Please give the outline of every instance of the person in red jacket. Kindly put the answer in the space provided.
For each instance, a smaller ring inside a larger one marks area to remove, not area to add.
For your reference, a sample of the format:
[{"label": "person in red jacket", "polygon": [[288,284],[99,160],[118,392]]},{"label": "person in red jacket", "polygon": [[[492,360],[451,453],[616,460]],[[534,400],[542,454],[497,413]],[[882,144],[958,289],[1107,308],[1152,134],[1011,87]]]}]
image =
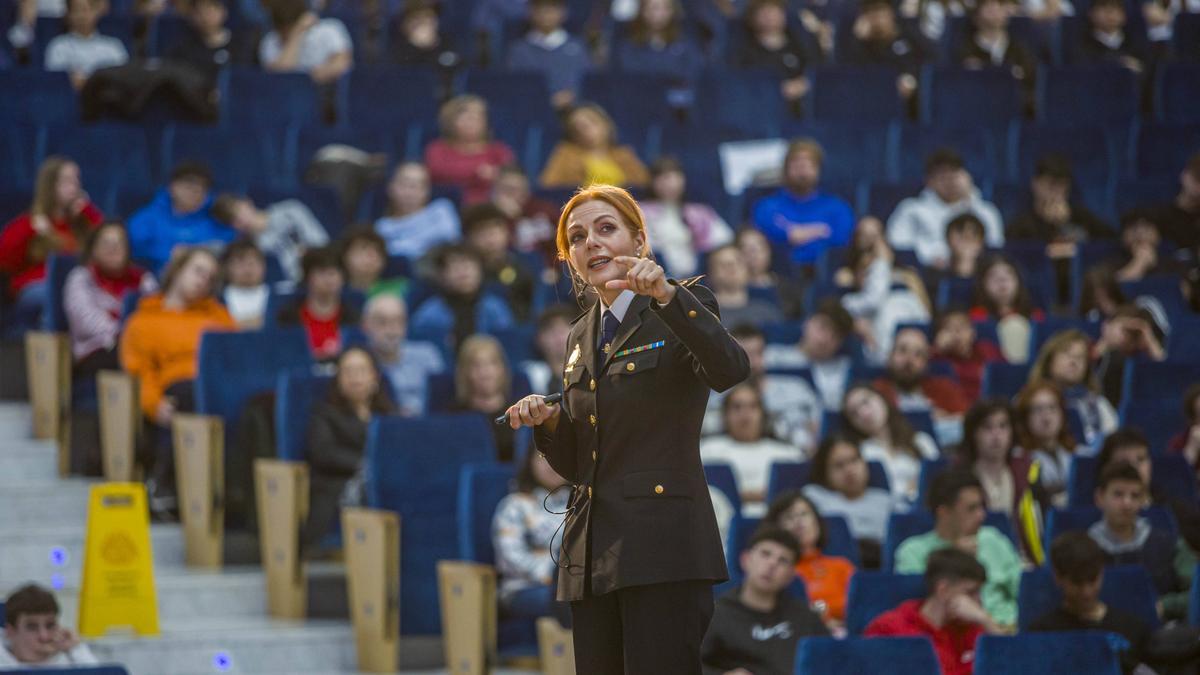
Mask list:
[{"label": "person in red jacket", "polygon": [[16,314],[25,319],[21,325],[32,325],[45,302],[47,289],[45,285],[46,261],[51,253],[71,254],[77,252],[84,235],[102,221],[103,215],[91,202],[86,192],[82,189],[78,165],[67,157],[50,156],[40,166],[36,182],[33,202],[29,210],[9,222],[0,233],[0,272],[8,277],[7,295],[17,300]]},{"label": "person in red jacket", "polygon": [[462,95],[451,99],[443,105],[439,114],[440,138],[430,142],[425,151],[425,161],[434,184],[458,187],[462,192],[462,204],[468,206],[487,200],[500,168],[515,161],[513,151],[504,142],[491,140],[486,103],[480,96]]}]

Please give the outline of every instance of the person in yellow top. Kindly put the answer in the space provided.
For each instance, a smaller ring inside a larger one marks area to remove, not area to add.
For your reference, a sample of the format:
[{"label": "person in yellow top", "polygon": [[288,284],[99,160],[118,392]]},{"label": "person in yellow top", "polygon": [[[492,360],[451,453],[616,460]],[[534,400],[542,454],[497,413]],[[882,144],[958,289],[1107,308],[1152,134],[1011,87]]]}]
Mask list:
[{"label": "person in yellow top", "polygon": [[129,319],[120,342],[120,358],[123,369],[138,380],[141,411],[154,430],[155,457],[147,458],[151,506],[157,511],[170,510],[173,500],[174,470],[169,431],[173,414],[194,409],[193,380],[196,375],[201,334],[209,330],[236,330],[236,323],[226,309],[214,297],[218,266],[217,258],[209,250],[197,247],[179,250],[168,264],[163,275],[162,292],[143,298]]},{"label": "person in yellow top", "polygon": [[762,521],[764,526],[771,525],[786,530],[795,536],[800,545],[800,555],[795,566],[797,576],[803,580],[811,605],[831,631],[839,631],[844,624],[849,585],[856,568],[851,561],[843,557],[827,555],[823,552],[827,537],[824,523],[818,510],[811,500],[797,489],[782,494],[773,501]]},{"label": "person in yellow top", "polygon": [[645,187],[649,181],[649,171],[630,147],[617,145],[614,123],[603,109],[593,104],[585,104],[572,109],[565,118],[565,139],[556,146],[540,177],[541,184],[546,188],[574,187],[595,184],[606,184],[627,187]]}]

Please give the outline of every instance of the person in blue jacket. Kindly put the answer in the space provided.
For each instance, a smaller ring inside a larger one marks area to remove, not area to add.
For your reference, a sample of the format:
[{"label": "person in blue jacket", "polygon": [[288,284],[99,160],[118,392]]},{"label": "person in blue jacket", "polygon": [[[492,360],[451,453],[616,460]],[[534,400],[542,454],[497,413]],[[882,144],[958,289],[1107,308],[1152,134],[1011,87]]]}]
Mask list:
[{"label": "person in blue jacket", "polygon": [[838,197],[822,193],[819,189],[820,173],[824,155],[821,146],[813,140],[802,138],[791,143],[786,154],[783,169],[783,188],[758,201],[753,208],[753,223],[771,242],[790,246],[793,261],[799,263],[814,263],[827,248],[847,245],[853,233],[854,215],[849,205]]},{"label": "person in blue jacket", "polygon": [[212,201],[212,175],[208,167],[200,163],[182,162],[172,170],[168,184],[157,192],[151,202],[135,213],[129,220],[129,234],[134,258],[149,263],[156,271],[166,264],[177,245],[222,245],[234,239],[237,233],[214,218],[210,212]]}]

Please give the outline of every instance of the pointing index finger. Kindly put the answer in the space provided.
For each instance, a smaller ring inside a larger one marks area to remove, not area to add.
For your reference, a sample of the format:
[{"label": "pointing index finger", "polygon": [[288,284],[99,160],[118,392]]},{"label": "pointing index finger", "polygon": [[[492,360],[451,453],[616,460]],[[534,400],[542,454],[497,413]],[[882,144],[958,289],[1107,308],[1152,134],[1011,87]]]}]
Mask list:
[{"label": "pointing index finger", "polygon": [[642,259],[636,257],[630,256],[617,256],[612,259],[616,263],[624,266],[631,267]]}]

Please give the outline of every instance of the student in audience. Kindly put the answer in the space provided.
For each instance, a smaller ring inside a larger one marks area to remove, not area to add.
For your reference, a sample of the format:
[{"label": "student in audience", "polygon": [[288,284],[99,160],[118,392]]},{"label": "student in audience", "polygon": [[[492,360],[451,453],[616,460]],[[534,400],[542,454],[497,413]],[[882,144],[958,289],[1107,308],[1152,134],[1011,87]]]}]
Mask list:
[{"label": "student in audience", "polygon": [[411,319],[412,328],[424,335],[438,334],[447,336],[450,344],[458,345],[477,332],[490,333],[511,328],[516,322],[506,302],[482,290],[483,270],[479,254],[465,245],[449,245],[439,249],[433,256],[437,279],[438,293],[421,304],[415,311]]},{"label": "student in audience", "polygon": [[708,258],[708,279],[721,308],[721,320],[727,327],[742,324],[762,325],[783,320],[783,316],[778,307],[762,299],[753,297],[749,294],[748,277],[748,268],[740,249],[735,244],[726,244],[712,251]]},{"label": "student in audience", "polygon": [[934,440],[924,432],[915,432],[903,414],[879,392],[870,386],[859,383],[847,390],[842,408],[842,422],[848,436],[858,444],[866,460],[880,462],[885,468],[893,498],[912,504],[918,496],[920,465],[922,459],[937,459],[940,453]]},{"label": "student in audience", "polygon": [[705,57],[686,29],[683,4],[677,0],[639,0],[637,14],[629,26],[628,35],[615,41],[612,64],[621,71],[649,73],[669,77],[681,84],[690,84],[698,78],[700,71],[705,64]]},{"label": "student in audience", "polygon": [[390,391],[395,393],[397,414],[411,417],[423,414],[426,408],[427,382],[430,375],[439,374],[446,370],[445,360],[437,347],[427,342],[407,339],[407,306],[402,296],[384,293],[374,296],[368,300],[364,308],[361,326],[376,363],[390,385]]},{"label": "student in audience", "polygon": [[579,312],[575,306],[564,304],[555,304],[545,308],[537,318],[534,340],[536,351],[536,357],[520,365],[531,385],[532,392],[544,395],[561,392],[563,387],[559,375],[564,372],[564,365],[567,357],[566,348],[571,324]]},{"label": "student in audience", "polygon": [[555,147],[540,177],[540,183],[547,188],[574,188],[585,184],[600,183],[631,187],[645,187],[649,182],[649,172],[631,147],[617,144],[615,125],[607,113],[596,104],[584,104],[572,108],[564,117],[564,138]]},{"label": "student in audience", "polygon": [[254,45],[246,38],[251,37],[248,33],[232,30],[226,25],[229,13],[226,0],[188,0],[182,3],[189,28],[176,36],[176,42],[166,51],[165,58],[169,61],[190,66],[205,77],[211,88],[215,89],[220,71],[232,65],[250,65],[254,59]]},{"label": "student in audience", "polygon": [[766,368],[808,368],[812,370],[813,381],[825,410],[842,410],[842,399],[850,373],[851,358],[842,354],[842,350],[854,329],[854,321],[835,298],[826,298],[813,311],[804,323],[804,334],[797,345],[768,345],[764,355]]},{"label": "student in audience", "polygon": [[[941,283],[962,284],[971,284],[977,274],[986,249],[985,228],[982,221],[973,213],[967,211],[950,219],[946,226],[945,245],[948,252],[947,265],[942,269],[930,266],[925,266],[924,273],[929,289],[937,293]],[[957,301],[965,302],[968,298]]]},{"label": "student in audience", "polygon": [[118,370],[120,366],[116,348],[119,335],[125,294],[132,292],[149,293],[158,288],[153,276],[131,262],[128,234],[120,222],[105,222],[91,232],[84,241],[80,264],[68,274],[63,291],[63,308],[66,315],[74,365],[72,371],[73,379],[91,378],[102,369]]},{"label": "student in audience", "polygon": [[1163,257],[1161,247],[1162,239],[1159,227],[1149,212],[1136,210],[1122,215],[1120,226],[1120,239],[1122,250],[1110,263],[1115,267],[1118,281],[1123,282],[1139,281],[1151,276],[1179,274],[1183,271],[1182,267],[1177,261]]},{"label": "student in audience", "polygon": [[795,564],[795,574],[804,582],[810,603],[827,626],[839,630],[844,621],[849,584],[856,570],[848,559],[823,553],[827,540],[826,526],[821,514],[811,500],[799,491],[792,490],[782,494],[773,501],[762,521],[764,527],[777,527],[791,534],[799,544],[799,556]]},{"label": "student in audience", "polygon": [[1084,532],[1066,532],[1053,539],[1049,554],[1055,582],[1062,595],[1062,603],[1056,608],[1032,621],[1027,630],[1034,632],[1099,631],[1117,634],[1129,642],[1129,649],[1121,651],[1120,658],[1123,672],[1133,674],[1144,659],[1151,631],[1141,618],[1105,604],[1100,598],[1106,557],[1104,551]]},{"label": "student in audience", "polygon": [[763,405],[762,394],[754,383],[744,382],[727,391],[722,401],[723,435],[705,437],[700,444],[701,459],[706,464],[727,464],[732,468],[743,504],[743,515],[755,515],[763,513],[771,465],[778,462],[799,462],[805,458],[800,448],[771,438],[768,429],[769,420]]},{"label": "student in audience", "polygon": [[340,256],[341,263],[346,276],[346,283],[349,288],[367,295],[382,293],[402,294],[406,288],[406,283],[402,279],[386,280],[382,278],[388,262],[386,242],[378,233],[368,226],[360,226],[347,231],[339,240]]},{"label": "student in audience", "polygon": [[460,64],[461,58],[440,27],[439,4],[430,0],[405,0],[398,19],[399,31],[393,38],[394,42],[391,48],[392,61],[397,64],[407,66],[421,66],[446,69],[452,69]]},{"label": "student in audience", "polygon": [[974,321],[995,321],[1002,355],[1009,363],[1025,363],[1030,359],[1029,347],[1033,321],[1043,321],[1044,313],[1034,305],[1031,294],[1015,264],[1005,256],[997,254],[985,259],[979,266],[973,286],[973,305],[968,316]]},{"label": "student in audience", "polygon": [[259,62],[268,72],[305,72],[319,85],[333,84],[353,67],[353,49],[350,35],[343,23],[336,18],[322,18],[310,9],[306,0],[272,0],[268,6],[272,27],[260,43],[258,53]]},{"label": "student in audience", "polygon": [[663,157],[650,166],[649,200],[641,202],[649,236],[654,242],[656,254],[661,256],[668,271],[679,278],[689,277],[698,271],[699,255],[733,242],[733,232],[717,212],[708,204],[685,201],[687,181],[682,165],[672,157]]},{"label": "student in audience", "polygon": [[851,65],[866,65],[889,66],[902,72],[897,81],[897,90],[903,98],[909,99],[917,90],[917,75],[922,65],[927,61],[932,50],[921,35],[909,31],[901,25],[897,19],[895,8],[890,0],[867,0],[859,4],[858,13],[844,47],[844,60]]},{"label": "student in audience", "polygon": [[930,154],[925,163],[925,188],[919,196],[908,198],[901,202],[888,220],[888,241],[896,249],[914,249],[921,264],[946,270],[950,262],[950,253],[946,240],[947,225],[953,217],[966,213],[973,213],[984,225],[986,244],[991,247],[1003,246],[1004,240],[1003,220],[996,207],[982,198],[960,156],[951,149],[939,149]]},{"label": "student in audience", "polygon": [[1187,609],[1187,592],[1197,556],[1188,550],[1184,542],[1176,540],[1169,532],[1153,527],[1149,520],[1139,515],[1149,502],[1149,488],[1139,471],[1131,465],[1121,462],[1111,462],[1099,473],[1094,494],[1095,502],[1102,513],[1102,518],[1088,529],[1088,534],[1104,552],[1107,565],[1142,565],[1148,571],[1159,596],[1165,618],[1182,618]]},{"label": "student in audience", "polygon": [[555,598],[562,517],[571,493],[566,480],[556,473],[541,453],[529,450],[521,459],[513,490],[497,504],[491,527],[496,569],[500,578],[498,596],[501,611],[509,616],[534,617],[553,615],[561,619],[570,614],[562,611]]},{"label": "student in audience", "polygon": [[290,305],[281,309],[276,317],[279,325],[299,325],[304,327],[313,356],[318,360],[327,360],[336,357],[342,350],[344,345],[343,326],[352,326],[359,321],[359,312],[353,307],[343,302],[343,292],[345,285],[345,275],[337,251],[330,246],[306,250],[301,262],[304,293]]},{"label": "student in audience", "polygon": [[799,263],[813,263],[827,248],[846,245],[850,240],[854,227],[854,217],[849,205],[840,198],[822,192],[818,189],[825,152],[816,141],[804,137],[791,141],[782,166],[783,188],[756,203],[753,210],[753,223],[770,241],[791,247],[793,261]]},{"label": "student in audience", "polygon": [[704,675],[793,673],[798,643],[808,636],[829,636],[828,629],[811,609],[790,596],[787,590],[793,579],[792,569],[801,557],[801,548],[792,533],[773,527],[763,527],[756,532],[738,559],[744,575],[743,583],[719,598],[714,607],[712,619],[701,646],[701,660]]},{"label": "student in audience", "polygon": [[989,340],[980,339],[967,312],[963,310],[953,309],[938,314],[933,324],[934,342],[932,361],[947,363],[953,368],[964,396],[970,403],[978,400],[981,390],[983,374],[986,364],[1003,361],[999,347]]},{"label": "student in audience", "polygon": [[930,352],[929,340],[924,330],[913,327],[905,327],[897,332],[891,353],[888,358],[884,377],[875,381],[874,388],[886,397],[903,412],[929,412],[939,420],[961,419],[971,404],[958,383],[948,377],[929,374]]},{"label": "student in audience", "polygon": [[517,319],[521,321],[529,320],[535,291],[535,277],[526,264],[512,251],[512,235],[505,213],[493,204],[485,202],[466,208],[462,214],[462,225],[465,243],[478,254],[482,262],[485,282],[504,291],[509,306]]},{"label": "student in audience", "polygon": [[976,640],[983,634],[1004,634],[1009,630],[996,620],[980,601],[980,590],[985,587],[989,575],[985,567],[971,555],[960,550],[948,548],[932,552],[928,557],[928,564],[923,566],[926,594],[924,598],[904,602],[896,608],[878,616],[867,627],[863,635],[870,637],[924,636],[930,640],[943,675],[969,675],[973,671]]},{"label": "student in audience", "polygon": [[825,516],[840,516],[846,519],[851,533],[858,543],[861,561],[866,569],[878,569],[881,561],[881,545],[885,537],[888,522],[894,506],[901,510],[908,506],[903,502],[897,503],[887,490],[869,486],[869,468],[857,444],[843,434],[830,434],[823,439],[812,459],[811,483],[803,487],[803,492]]},{"label": "student in audience", "polygon": [[17,670],[98,665],[99,661],[73,631],[59,624],[60,605],[51,591],[35,584],[26,584],[11,592],[3,603],[4,611],[5,644],[0,646],[0,670]]},{"label": "student in audience", "polygon": [[183,245],[202,245],[218,247],[234,239],[237,232],[219,222],[211,213],[212,198],[210,192],[213,180],[211,170],[205,165],[192,162],[181,162],[172,169],[167,185],[157,192],[151,202],[134,214],[129,221],[129,231],[135,258],[148,261],[156,271],[168,262],[176,246]]},{"label": "student in audience", "polygon": [[154,456],[148,458],[147,476],[152,509],[158,512],[171,510],[174,499],[174,459],[169,432],[175,412],[191,412],[195,405],[193,382],[197,372],[199,348],[202,334],[210,330],[233,330],[237,326],[228,311],[213,297],[220,265],[214,255],[206,249],[198,247],[182,247],[175,254],[162,274],[162,292],[142,298],[128,320],[120,340],[119,353],[123,369],[137,380],[141,411],[155,431]]},{"label": "student in audience", "polygon": [[441,137],[432,141],[425,149],[424,160],[434,184],[458,187],[462,192],[462,203],[467,206],[487,200],[499,168],[514,161],[513,151],[504,143],[490,138],[487,103],[479,96],[467,94],[452,98],[442,105],[438,118]]},{"label": "student in audience", "polygon": [[749,284],[752,289],[773,293],[778,297],[779,304],[785,315],[790,318],[796,318],[802,315],[805,286],[796,279],[778,275],[772,270],[772,247],[766,236],[758,229],[750,227],[742,227],[735,233],[734,242],[742,252],[749,272]]},{"label": "student in audience", "polygon": [[559,207],[532,195],[529,177],[519,165],[510,164],[500,168],[492,188],[491,202],[504,213],[509,223],[515,249],[524,252],[539,252],[544,256],[548,267],[555,267],[558,262],[554,241],[555,237],[555,226],[559,213]]},{"label": "student in audience", "polygon": [[467,338],[460,344],[455,372],[455,386],[456,402],[453,410],[457,412],[475,412],[484,414],[493,432],[497,451],[496,459],[501,462],[510,462],[515,458],[514,431],[507,425],[495,425],[489,423],[495,418],[504,414],[512,397],[512,375],[502,348],[498,340],[490,335],[477,334]]},{"label": "student in audience", "polygon": [[1040,482],[1054,506],[1065,507],[1067,500],[1066,487],[1071,464],[1074,456],[1090,454],[1087,446],[1077,444],[1067,422],[1068,417],[1066,400],[1058,386],[1048,379],[1039,382],[1027,384],[1014,399],[1018,447],[1015,456],[1025,456],[1039,465]]},{"label": "student in audience", "polygon": [[48,71],[66,71],[74,88],[80,90],[95,71],[103,68],[123,65],[130,59],[125,46],[119,39],[98,33],[97,26],[100,18],[108,10],[108,3],[103,0],[67,0],[65,20],[67,32],[50,40],[44,54],[44,68]]},{"label": "student in audience", "polygon": [[932,553],[944,549],[953,549],[971,555],[986,569],[986,580],[982,580],[982,605],[998,626],[1014,626],[1017,616],[1017,594],[1022,568],[1020,557],[1008,537],[995,528],[984,524],[986,513],[985,493],[980,481],[971,472],[960,469],[950,469],[935,476],[929,488],[929,507],[935,518],[935,528],[926,534],[913,536],[901,543],[895,554],[895,572],[901,574],[917,574],[925,572]]},{"label": "student in audience", "polygon": [[821,54],[812,54],[803,40],[788,28],[788,4],[781,0],[752,0],[746,4],[743,16],[745,34],[732,58],[734,65],[745,68],[771,68],[779,73],[781,94],[794,110],[799,110],[799,102],[809,92],[810,84],[805,74],[809,65],[819,60]]},{"label": "student in audience", "polygon": [[81,186],[79,166],[67,157],[54,155],[46,158],[39,167],[31,206],[28,211],[16,217],[0,230],[0,272],[8,277],[6,293],[16,300],[15,315],[28,317],[27,324],[32,326],[45,303],[48,290],[45,281],[47,259],[51,253],[74,254],[88,231],[100,223],[104,217]]},{"label": "student in audience", "polygon": [[[1007,224],[1006,238],[1012,241],[1029,240],[1046,242],[1047,256],[1053,259],[1069,259],[1076,254],[1080,242],[1101,239],[1111,239],[1114,233],[1111,225],[1073,198],[1073,173],[1069,160],[1059,154],[1042,156],[1036,163],[1030,185],[1031,200],[1029,209]],[[1004,0],[989,0],[996,3]]]},{"label": "student in audience", "polygon": [[383,215],[375,222],[375,229],[386,241],[389,255],[402,256],[414,261],[438,245],[459,240],[461,236],[459,219],[457,209],[451,201],[445,198],[430,200],[431,188],[429,171],[420,162],[405,162],[398,165],[386,188],[387,206]]},{"label": "student in audience", "polygon": [[1074,411],[1082,422],[1083,444],[1092,447],[1098,446],[1103,437],[1117,428],[1118,421],[1115,407],[1103,396],[1098,379],[1091,369],[1091,342],[1087,335],[1077,330],[1066,330],[1057,333],[1044,343],[1030,371],[1029,382],[1035,384],[1045,381],[1051,382],[1057,386],[1067,401],[1068,409]]},{"label": "student in audience", "polygon": [[1168,203],[1159,205],[1151,209],[1152,221],[1160,225],[1164,237],[1176,245],[1195,252],[1200,249],[1200,151],[1191,155],[1179,176],[1180,188],[1175,198]]},{"label": "student in audience", "polygon": [[364,505],[364,463],[369,421],[373,415],[386,414],[395,410],[378,367],[366,349],[352,346],[337,357],[334,380],[325,399],[314,405],[309,417],[306,437],[308,441],[308,464],[310,468],[310,506],[307,525],[304,530],[303,550],[309,555],[319,554],[320,544],[330,533],[336,531],[341,507]]},{"label": "student in audience", "polygon": [[216,198],[212,206],[212,216],[218,221],[231,227],[242,235],[249,238],[264,255],[271,255],[276,258],[288,279],[296,282],[300,277],[300,259],[306,249],[329,244],[329,235],[308,207],[298,200],[290,199],[276,203],[260,210],[249,197],[225,192]]},{"label": "student in audience", "polygon": [[529,0],[528,5],[529,32],[522,38],[513,42],[508,48],[507,67],[513,70],[533,70],[543,73],[551,95],[551,102],[555,108],[562,110],[573,105],[584,74],[592,65],[586,45],[579,38],[572,36],[565,30],[564,25],[567,15],[567,3],[563,0]]},{"label": "student in audience", "polygon": [[1193,468],[1200,466],[1200,383],[1194,383],[1186,389],[1182,398],[1182,404],[1183,418],[1186,422],[1185,427],[1168,441],[1167,452],[1181,453]]},{"label": "student in audience", "polygon": [[221,296],[232,317],[242,329],[254,329],[262,326],[264,320],[270,289],[266,281],[266,263],[262,252],[250,239],[240,238],[230,243],[222,253],[221,264],[224,285]]},{"label": "student in audience", "polygon": [[965,42],[960,46],[957,61],[967,69],[1004,68],[1025,85],[1026,90],[1031,90],[1037,68],[1037,59],[1028,46],[1015,39],[1009,29],[1009,22],[1017,4],[1011,0],[982,0],[970,12],[971,23]]},{"label": "student in audience", "polygon": [[1089,7],[1087,17],[1087,29],[1079,37],[1079,42],[1075,45],[1073,62],[1083,64],[1110,64],[1119,65],[1139,73],[1148,66],[1148,53],[1145,37],[1127,29],[1126,9],[1123,0],[1094,0]]}]

